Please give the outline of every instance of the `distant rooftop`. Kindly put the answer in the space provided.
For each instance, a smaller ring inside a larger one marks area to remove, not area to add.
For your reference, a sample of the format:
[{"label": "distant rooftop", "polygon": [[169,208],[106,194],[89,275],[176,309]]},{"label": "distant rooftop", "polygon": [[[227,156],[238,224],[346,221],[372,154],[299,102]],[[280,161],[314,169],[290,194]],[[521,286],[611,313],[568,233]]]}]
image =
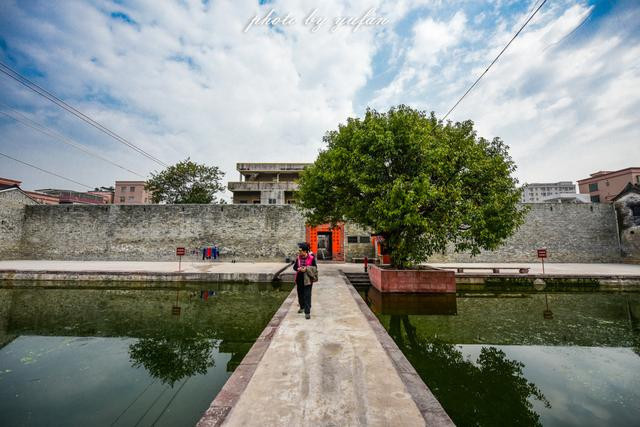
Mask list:
[{"label": "distant rooftop", "polygon": [[314,163],[236,163],[236,169],[240,172],[248,172],[253,173],[260,172],[271,173],[294,172],[298,172],[302,171],[306,167],[311,165]]},{"label": "distant rooftop", "polygon": [[608,171],[604,170],[600,171],[590,174],[591,177],[578,180],[576,181],[580,184],[582,183],[593,182],[598,181],[593,179],[607,176],[605,177],[610,178],[619,175],[623,175],[630,172],[632,173],[636,173],[640,171],[640,167],[630,167],[614,171]]},{"label": "distant rooftop", "polygon": [[559,181],[557,182],[537,183],[528,183],[524,185],[524,187],[533,186],[572,186],[574,185],[572,181]]},{"label": "distant rooftop", "polygon": [[0,185],[7,186],[20,186],[21,182],[22,181],[6,178],[4,178],[0,177]]}]

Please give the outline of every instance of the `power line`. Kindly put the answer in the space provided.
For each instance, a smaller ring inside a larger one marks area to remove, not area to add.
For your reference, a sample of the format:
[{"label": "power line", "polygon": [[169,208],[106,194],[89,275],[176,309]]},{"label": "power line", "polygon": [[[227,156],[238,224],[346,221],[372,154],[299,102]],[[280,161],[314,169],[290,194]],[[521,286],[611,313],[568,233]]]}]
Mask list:
[{"label": "power line", "polygon": [[111,424],[111,426],[114,426],[124,413],[128,411],[138,400],[157,380],[154,379],[154,380],[150,382],[134,400],[127,406]]},{"label": "power line", "polygon": [[165,387],[162,391],[156,398],[142,415],[137,421],[134,426],[134,427],[139,425],[140,423],[145,417],[162,396],[168,389],[168,387]]},{"label": "power line", "polygon": [[190,377],[185,380],[171,398],[160,413],[152,423],[152,425],[155,425],[166,411],[170,405],[187,382],[190,378]]},{"label": "power line", "polygon": [[449,115],[466,96],[476,85],[506,50],[515,39],[548,0],[543,0],[542,2],[533,13],[525,22],[512,38],[505,46],[492,62],[491,62],[487,68],[476,80],[467,90],[462,96],[455,104],[446,114],[443,119],[446,119]]},{"label": "power line", "polygon": [[4,111],[0,111],[0,113],[30,128],[56,139],[61,142],[72,146],[92,156],[93,156],[140,177],[145,179],[145,176],[118,164],[94,151],[87,148],[86,147],[43,125],[30,119],[24,115],[12,108],[7,106],[12,111],[14,115],[8,113]]},{"label": "power line", "polygon": [[35,83],[24,77],[5,64],[0,61],[0,71],[4,74],[36,93],[45,98],[74,115],[85,122],[123,144],[127,146],[166,168],[168,165],[109,129],[85,114],[73,107]]},{"label": "power line", "polygon": [[0,152],[0,155],[25,165],[41,171],[46,173],[68,181],[87,188],[91,189],[95,188],[90,186],[71,179],[55,173],[41,168],[37,166],[31,164],[12,157],[6,154]]}]

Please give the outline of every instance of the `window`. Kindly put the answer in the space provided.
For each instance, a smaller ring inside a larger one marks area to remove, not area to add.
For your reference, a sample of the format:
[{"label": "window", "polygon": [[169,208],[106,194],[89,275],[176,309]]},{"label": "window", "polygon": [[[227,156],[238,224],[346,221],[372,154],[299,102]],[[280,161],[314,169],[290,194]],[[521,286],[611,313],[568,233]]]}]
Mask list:
[{"label": "window", "polygon": [[640,204],[636,204],[638,205],[632,205],[631,207],[633,216],[636,217],[640,217]]},{"label": "window", "polygon": [[350,243],[358,243],[358,236],[348,236],[347,238],[347,242]]},{"label": "window", "polygon": [[260,204],[260,200],[253,200],[253,204]]},{"label": "window", "polygon": [[126,191],[126,187],[122,186],[124,187],[121,187],[121,191],[124,192]]},{"label": "window", "polygon": [[242,204],[246,204],[249,202],[246,200],[240,200],[239,203]]},{"label": "window", "polygon": [[130,186],[130,192],[135,192],[135,186]]},{"label": "window", "polygon": [[640,183],[640,175],[637,175],[636,177],[636,181],[639,185]]},{"label": "window", "polygon": [[590,198],[591,202],[595,203],[599,203],[600,202],[600,198],[599,195],[594,195],[596,196],[591,196]]},{"label": "window", "polygon": [[120,203],[124,203],[125,202],[125,198],[126,197],[122,196],[120,198]]},{"label": "window", "polygon": [[134,200],[134,196],[128,196],[127,200],[129,201],[133,201]]},{"label": "window", "polygon": [[590,184],[589,185],[589,192],[599,191],[598,190],[598,184],[596,183],[592,183]]},{"label": "window", "polygon": [[610,185],[609,181],[605,181],[607,182],[605,183],[607,187]]},{"label": "window", "polygon": [[368,236],[360,236],[359,239],[359,243],[369,243],[370,241],[370,237]]},{"label": "window", "polygon": [[268,201],[269,204],[276,204],[276,199],[269,198]]}]

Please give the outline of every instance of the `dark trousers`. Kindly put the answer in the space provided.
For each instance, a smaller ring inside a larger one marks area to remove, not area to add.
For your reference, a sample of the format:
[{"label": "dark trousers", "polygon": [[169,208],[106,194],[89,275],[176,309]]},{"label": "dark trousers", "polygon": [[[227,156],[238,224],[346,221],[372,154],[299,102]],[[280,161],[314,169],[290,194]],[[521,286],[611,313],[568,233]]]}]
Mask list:
[{"label": "dark trousers", "polygon": [[302,310],[303,309],[306,314],[310,314],[311,306],[311,301],[312,289],[313,285],[309,285],[305,286],[303,282],[301,283],[297,282],[296,284],[299,306]]}]

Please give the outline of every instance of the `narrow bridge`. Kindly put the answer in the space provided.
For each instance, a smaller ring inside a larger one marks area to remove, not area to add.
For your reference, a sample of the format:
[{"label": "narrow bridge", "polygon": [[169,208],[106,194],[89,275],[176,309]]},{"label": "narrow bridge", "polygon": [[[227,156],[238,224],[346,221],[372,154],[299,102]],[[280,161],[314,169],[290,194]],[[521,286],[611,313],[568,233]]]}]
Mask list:
[{"label": "narrow bridge", "polygon": [[322,263],[319,267],[320,281],[314,285],[312,304],[312,317],[308,321],[298,311],[295,288],[199,422],[198,426],[333,425],[398,425],[407,426],[430,425],[453,425],[449,417],[346,278],[334,265]]}]

